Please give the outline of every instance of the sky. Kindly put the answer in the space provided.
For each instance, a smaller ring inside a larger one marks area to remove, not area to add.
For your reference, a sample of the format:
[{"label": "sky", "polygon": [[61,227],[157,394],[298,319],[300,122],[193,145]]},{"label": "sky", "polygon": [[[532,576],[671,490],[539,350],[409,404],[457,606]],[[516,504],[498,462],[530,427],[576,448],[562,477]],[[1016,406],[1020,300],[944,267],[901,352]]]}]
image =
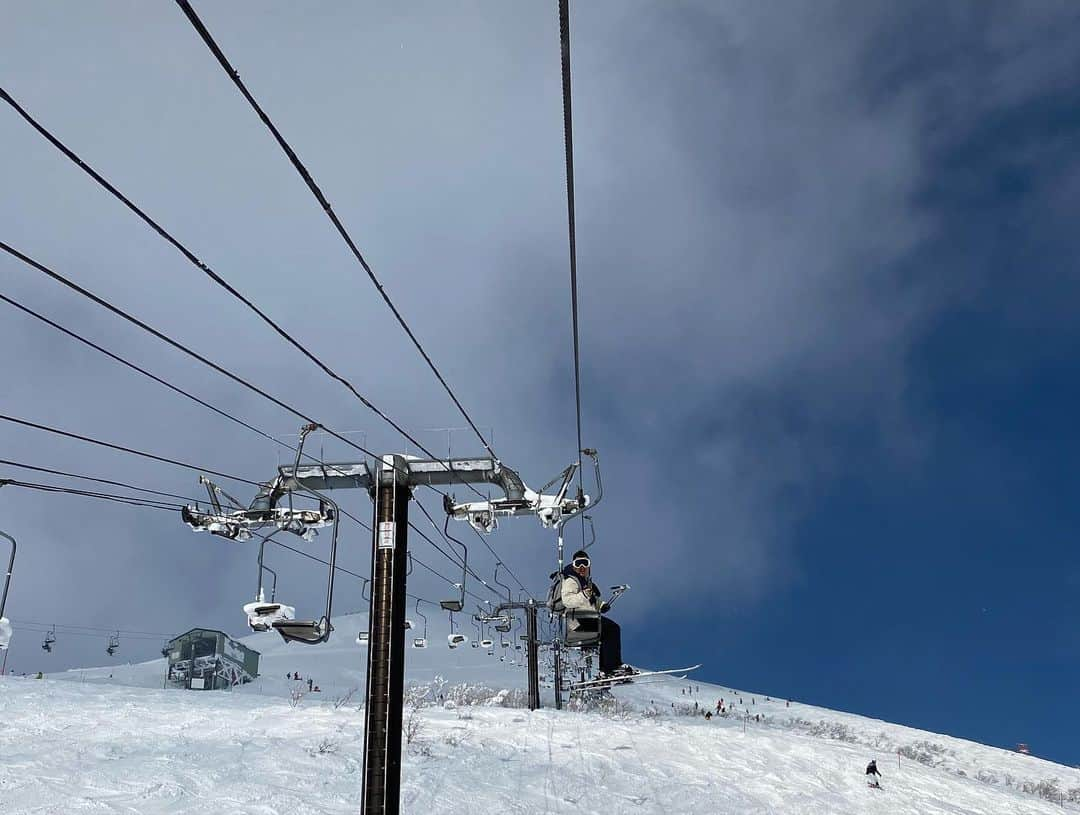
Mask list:
[{"label": "sky", "polygon": [[[600,451],[606,496],[596,510],[595,578],[634,586],[616,606],[628,662],[658,666],[703,663],[702,678],[1009,747],[1023,740],[1039,755],[1076,765],[1079,578],[1072,465],[1076,459],[1078,248],[1073,216],[1080,197],[1080,8],[1045,2],[866,3],[598,2],[571,4],[584,442]],[[553,3],[197,4],[197,10],[250,89],[309,167],[390,294],[502,460],[538,487],[576,457],[557,14]],[[464,423],[276,145],[175,6],[129,2],[66,6],[10,2],[0,40],[1,84],[21,105],[227,279],[427,445],[447,448],[446,428]],[[154,657],[164,637],[197,625],[243,633],[241,606],[254,592],[256,549],[192,533],[175,514],[0,487],[0,527],[20,540],[7,614],[17,625],[8,665],[20,671],[104,663],[105,628],[149,633],[125,639],[116,660]],[[198,271],[9,110],[0,110],[0,238],[134,314],[376,451],[417,451]],[[2,304],[3,413],[257,480],[272,477],[280,449]],[[0,291],[280,438],[298,430],[295,418],[142,334],[12,258],[0,258]],[[197,473],[0,422],[3,459],[126,481],[197,498]],[[555,560],[552,532],[517,518],[488,540],[528,589],[542,593]],[[304,616],[321,608],[324,573],[288,551],[273,550],[280,595]],[[359,527],[344,525],[340,559],[355,572],[367,569],[371,541]],[[40,623],[101,628],[41,652]],[[342,611],[363,607],[358,581],[343,578],[334,599]],[[413,573],[409,587],[425,598],[449,592],[437,577]],[[412,551],[451,580],[454,567],[421,540]],[[451,433],[454,455],[479,453],[475,437]],[[344,507],[367,520],[368,497],[342,493]],[[487,575],[495,561],[476,541],[469,561]],[[2,466],[2,477],[79,485]],[[327,459],[350,459],[350,448],[324,442]],[[309,549],[325,557],[327,535]]]}]

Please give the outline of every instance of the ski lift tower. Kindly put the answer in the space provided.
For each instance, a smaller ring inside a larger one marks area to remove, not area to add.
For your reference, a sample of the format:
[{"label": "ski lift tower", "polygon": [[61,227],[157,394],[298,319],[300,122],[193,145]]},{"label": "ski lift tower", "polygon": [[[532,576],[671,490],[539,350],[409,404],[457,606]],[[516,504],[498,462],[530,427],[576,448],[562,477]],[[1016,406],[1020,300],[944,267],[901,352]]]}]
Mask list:
[{"label": "ski lift tower", "polygon": [[[325,526],[330,516],[322,506],[319,511],[294,509],[291,500],[293,492],[319,496],[327,490],[360,489],[368,491],[374,501],[367,683],[364,738],[362,812],[366,815],[397,815],[400,810],[400,779],[405,642],[408,506],[416,487],[488,484],[501,488],[504,497],[460,505],[447,498],[445,508],[450,516],[466,520],[485,533],[494,530],[499,516],[536,515],[546,527],[583,510],[590,500],[582,492],[570,499],[565,495],[576,464],[565,470],[561,489],[555,494],[531,491],[516,472],[493,458],[423,459],[403,454],[385,454],[375,462],[318,463],[301,465],[299,452],[293,466],[279,466],[276,478],[262,488],[248,509],[227,510],[213,505],[208,512],[195,505],[183,508],[182,517],[189,526],[234,540],[250,539],[252,530],[274,527],[303,536],[316,526]],[[326,615],[320,622],[275,621],[272,625],[284,638],[312,644],[325,641],[329,634],[333,571],[332,565]],[[301,434],[301,449],[304,436],[316,427],[309,424]]]},{"label": "ski lift tower", "polygon": [[15,538],[0,530],[0,536],[10,542],[11,548],[2,594],[0,592],[0,650],[4,651],[3,667],[0,667],[0,676],[6,671],[7,652],[13,631],[10,622],[4,615],[4,611],[13,570],[17,544]]}]

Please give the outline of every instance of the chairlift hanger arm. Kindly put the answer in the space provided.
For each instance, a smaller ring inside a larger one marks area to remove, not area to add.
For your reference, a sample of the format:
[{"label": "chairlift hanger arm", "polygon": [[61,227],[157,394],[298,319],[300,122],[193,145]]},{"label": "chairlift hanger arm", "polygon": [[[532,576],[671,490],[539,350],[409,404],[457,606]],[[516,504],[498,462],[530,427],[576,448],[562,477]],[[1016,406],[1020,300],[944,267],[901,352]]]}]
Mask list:
[{"label": "chairlift hanger arm", "polygon": [[[329,525],[334,520],[330,502],[321,496],[319,510],[301,509],[280,505],[283,499],[298,491],[311,494],[336,489],[363,489],[371,492],[379,477],[368,462],[321,463],[300,465],[298,461],[291,466],[280,466],[274,480],[261,488],[247,509],[241,509],[239,503],[207,478],[199,477],[209,494],[212,511],[204,512],[198,505],[181,508],[183,521],[197,531],[207,531],[232,540],[250,540],[252,530],[273,527],[303,535],[315,528]],[[516,472],[492,458],[421,459],[404,456],[388,456],[383,460],[395,471],[406,469],[409,487],[449,485],[456,483],[490,483],[503,489],[504,497],[495,502],[500,510],[529,507],[532,495]],[[238,505],[236,510],[227,510],[222,506],[219,495]]]},{"label": "chairlift hanger arm", "polygon": [[[520,499],[510,497],[457,504],[446,498],[444,507],[448,515],[458,520],[467,520],[478,532],[491,533],[497,526],[497,519],[501,516],[508,517],[535,515],[546,529],[564,523],[597,503],[581,491],[574,497],[568,497],[569,488],[578,467],[574,462],[543,487],[540,492],[533,491],[522,483],[522,494]],[[598,486],[601,490],[598,458],[595,450],[588,449],[583,452],[593,458]],[[543,491],[556,483],[560,484],[559,490],[552,495]]]}]

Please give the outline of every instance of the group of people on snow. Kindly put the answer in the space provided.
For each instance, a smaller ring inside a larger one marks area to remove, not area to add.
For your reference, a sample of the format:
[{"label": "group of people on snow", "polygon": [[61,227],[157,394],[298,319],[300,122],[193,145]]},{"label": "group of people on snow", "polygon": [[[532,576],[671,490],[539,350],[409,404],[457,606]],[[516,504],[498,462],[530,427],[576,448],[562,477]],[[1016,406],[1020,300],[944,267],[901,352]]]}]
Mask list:
[{"label": "group of people on snow", "polygon": [[316,685],[311,677],[307,677],[306,680],[302,679],[298,672],[294,671],[291,675],[287,673],[285,678],[292,681],[306,681],[309,692],[321,692],[320,686]]}]

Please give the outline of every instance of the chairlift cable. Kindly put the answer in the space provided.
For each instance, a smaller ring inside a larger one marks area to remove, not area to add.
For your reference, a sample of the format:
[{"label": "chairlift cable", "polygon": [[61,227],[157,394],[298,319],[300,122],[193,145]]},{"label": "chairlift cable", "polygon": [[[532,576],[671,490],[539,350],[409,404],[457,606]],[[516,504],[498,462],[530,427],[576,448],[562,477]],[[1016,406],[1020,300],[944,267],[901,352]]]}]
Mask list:
[{"label": "chairlift cable", "polygon": [[[410,528],[426,540],[438,551],[457,566],[461,566],[465,571],[469,575],[486,587],[490,591],[500,597],[502,595],[492,587],[472,568],[467,566],[464,561],[442,549],[430,538],[414,525],[410,521]],[[442,532],[438,528],[427,509],[418,501],[415,503],[436,531],[442,536]]]},{"label": "chairlift cable", "polygon": [[[271,539],[267,538],[267,542],[271,543],[300,555],[308,559],[313,560],[324,565],[329,565],[328,562],[308,553],[285,544],[275,539]],[[357,578],[361,580],[371,580],[343,567],[335,565],[335,571],[339,571]],[[437,607],[439,603],[411,594],[406,595],[411,598]],[[413,560],[442,578],[443,576],[436,572],[414,556]]]},{"label": "chairlift cable", "polygon": [[280,336],[309,359],[325,373],[346,387],[354,396],[412,443],[423,448],[411,435],[358,391],[350,382],[336,372],[292,336],[250,300],[207,265],[170,233],[154,220],[38,122],[0,86],[0,97],[10,105],[20,116],[60,151],[126,206],[164,239],[184,255],[186,259],[256,314]]},{"label": "chairlift cable", "polygon": [[171,346],[266,399],[309,424],[317,424],[329,434],[367,455],[380,458],[377,454],[354,442],[262,389],[161,332],[125,311],[79,285],[57,272],[45,266],[0,240],[0,248],[40,272],[73,290]]},{"label": "chairlift cable", "polygon": [[[10,105],[21,117],[61,152],[133,212],[163,238],[177,249],[189,261],[227,291],[253,311],[277,333],[307,357],[329,376],[342,384],[361,402],[431,458],[436,457],[403,428],[366,398],[346,379],[334,371],[213,270],[170,233],[148,215],[36,120],[9,95],[1,86],[0,97]],[[247,384],[218,366],[200,357],[200,360],[242,384]],[[255,389],[259,394],[298,415],[302,415],[264,392]],[[83,291],[76,289],[118,314],[120,313],[101,300]],[[138,324],[171,344],[176,344],[143,324]],[[322,426],[329,434],[343,441],[350,442],[327,427]],[[25,261],[36,265],[20,253],[13,253]],[[357,445],[351,444],[369,455],[377,456]],[[480,494],[472,485],[468,484],[470,488]],[[42,272],[46,269],[37,266]],[[312,419],[305,418],[310,424]]]},{"label": "chairlift cable", "polygon": [[[100,632],[64,630],[63,626],[57,626],[55,633],[63,637],[78,636],[97,638],[106,633],[104,629]],[[48,633],[51,625],[19,623],[16,619],[11,622],[18,625],[20,630],[33,633]],[[121,630],[120,634],[126,639],[133,640],[160,641],[163,637],[169,639],[172,635],[165,634],[148,636],[130,634]],[[108,629],[108,633],[116,633],[116,628]]]},{"label": "chairlift cable", "polygon": [[252,480],[202,467],[128,447],[112,443],[11,416],[0,414],[0,420],[5,421],[74,439],[126,453],[177,466],[197,472],[206,473],[260,488],[260,483]]},{"label": "chairlift cable", "polygon": [[[497,459],[496,454],[465,409],[388,295],[383,285],[377,277],[308,170],[242,81],[238,72],[231,64],[208,30],[187,0],[177,0],[178,4],[204,42],[241,93],[273,136],[318,202],[405,332],[451,399],[490,455]],[[398,427],[400,432],[412,441],[430,457],[435,457]]]},{"label": "chairlift cable", "polygon": [[[209,403],[199,398],[143,368],[127,360],[69,329],[0,293],[0,299],[80,342],[81,342],[122,364],[138,372],[216,413],[293,452],[297,451],[296,447]],[[303,453],[305,458],[333,470],[337,468],[332,465],[325,464],[311,454]],[[196,499],[185,498],[185,500],[196,501]]]},{"label": "chairlift cable", "polygon": [[12,622],[24,626],[31,625],[45,627],[49,627],[54,626],[58,629],[80,629],[88,631],[93,631],[111,633],[119,631],[120,634],[131,636],[140,635],[157,638],[170,635],[159,632],[129,631],[110,626],[106,628],[64,623],[56,624],[51,622],[47,623],[18,619],[13,619]]},{"label": "chairlift cable", "polygon": [[60,486],[0,478],[0,487],[9,486],[44,492],[64,494],[92,498],[139,507],[175,512],[183,506],[179,504],[169,504],[135,497],[66,488]]},{"label": "chairlift cable", "polygon": [[499,556],[488,542],[486,538],[482,535],[470,524],[468,526],[485,546],[492,555],[498,565],[502,565],[507,572],[515,581],[521,590],[528,593],[528,590],[517,577],[516,575],[509,567]]},{"label": "chairlift cable", "polygon": [[[583,491],[582,456],[583,447],[581,425],[580,364],[576,239],[576,230],[573,151],[569,13],[568,0],[558,0],[558,7],[560,30],[562,89],[568,223],[572,325],[577,443],[577,456],[579,491]],[[585,542],[584,516],[582,518],[582,547]]]},{"label": "chairlift cable", "polygon": [[116,486],[166,497],[175,498],[185,501],[195,502],[197,499],[185,496],[137,486],[129,483],[96,477],[72,473],[54,469],[20,463],[8,460],[0,459],[0,465],[8,466],[72,478],[84,480]]},{"label": "chairlift cable", "polygon": [[114,353],[22,304],[0,293],[0,299],[29,315],[34,317],[68,336],[96,350],[119,363],[128,367],[179,394],[236,423],[275,443],[294,451],[292,446],[251,425],[247,422],[209,403],[132,362]]}]

